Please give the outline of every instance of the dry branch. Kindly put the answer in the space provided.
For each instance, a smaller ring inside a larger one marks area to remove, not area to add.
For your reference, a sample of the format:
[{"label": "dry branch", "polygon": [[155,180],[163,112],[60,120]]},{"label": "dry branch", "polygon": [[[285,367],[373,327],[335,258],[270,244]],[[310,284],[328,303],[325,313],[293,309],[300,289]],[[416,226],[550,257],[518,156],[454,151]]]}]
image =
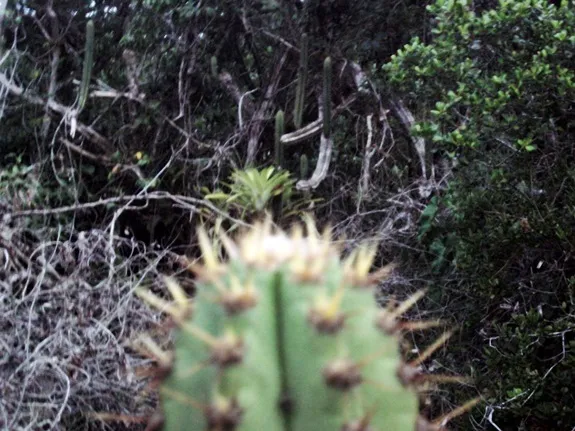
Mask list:
[{"label": "dry branch", "polygon": [[[302,128],[290,133],[282,135],[281,142],[287,146],[293,145],[320,134],[323,126],[323,119],[319,118]],[[343,111],[356,100],[355,94],[348,97],[332,111],[332,119],[336,118]]]},{"label": "dry branch", "polygon": [[327,175],[329,168],[333,146],[333,138],[326,138],[322,133],[320,141],[320,149],[317,164],[312,177],[308,180],[301,180],[296,183],[296,188],[299,190],[308,190],[317,188]]}]

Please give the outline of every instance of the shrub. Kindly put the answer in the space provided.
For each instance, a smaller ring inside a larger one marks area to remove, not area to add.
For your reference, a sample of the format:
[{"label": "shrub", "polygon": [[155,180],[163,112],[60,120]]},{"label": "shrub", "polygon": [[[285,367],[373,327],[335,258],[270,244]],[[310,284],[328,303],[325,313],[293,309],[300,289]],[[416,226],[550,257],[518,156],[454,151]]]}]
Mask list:
[{"label": "shrub", "polygon": [[501,0],[496,8],[479,13],[473,12],[466,0],[438,0],[428,8],[435,20],[431,42],[425,45],[417,38],[397,53],[384,68],[387,81],[411,102],[421,101],[417,107],[424,119],[413,128],[413,134],[425,137],[437,154],[457,160],[448,189],[431,201],[421,220],[419,240],[426,250],[425,258],[430,265],[437,298],[452,308],[464,331],[459,354],[451,359],[473,364],[478,376],[478,385],[495,411],[492,420],[502,429],[571,429],[575,420],[575,399],[569,386],[575,379],[575,323],[573,317],[575,309],[575,246],[573,209],[575,202],[575,162],[572,146],[575,136],[575,9],[565,1],[559,7],[537,0],[510,1]]}]

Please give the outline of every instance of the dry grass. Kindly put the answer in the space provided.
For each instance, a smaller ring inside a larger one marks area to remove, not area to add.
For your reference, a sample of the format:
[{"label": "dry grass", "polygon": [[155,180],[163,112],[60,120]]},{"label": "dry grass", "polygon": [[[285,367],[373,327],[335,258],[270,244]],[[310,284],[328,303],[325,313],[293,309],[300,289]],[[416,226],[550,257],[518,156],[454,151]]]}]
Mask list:
[{"label": "dry grass", "polygon": [[30,230],[14,224],[5,217],[0,227],[0,428],[11,430],[39,430],[124,429],[119,423],[86,421],[86,416],[93,412],[107,412],[129,415],[144,415],[154,408],[154,400],[142,394],[146,382],[136,376],[136,369],[148,362],[128,346],[135,335],[149,328],[159,318],[133,295],[133,289],[140,284],[159,279],[156,264],[161,255],[144,249],[137,252],[142,268],[134,273],[129,270],[133,259],[116,259],[119,247],[130,247],[129,240],[116,238],[111,248],[108,232],[97,230],[76,233],[71,229],[54,230],[46,228]]}]

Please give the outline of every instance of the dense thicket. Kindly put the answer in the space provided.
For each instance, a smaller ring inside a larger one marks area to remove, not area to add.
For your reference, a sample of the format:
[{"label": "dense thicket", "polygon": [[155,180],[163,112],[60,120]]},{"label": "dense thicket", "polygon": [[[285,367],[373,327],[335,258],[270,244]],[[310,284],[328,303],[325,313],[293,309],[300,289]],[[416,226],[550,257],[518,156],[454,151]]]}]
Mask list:
[{"label": "dense thicket", "polygon": [[[125,292],[130,284],[157,283],[158,273],[175,272],[175,254],[197,254],[193,229],[198,222],[233,228],[273,205],[277,216],[278,194],[283,196],[283,224],[307,210],[352,241],[374,237],[382,242],[380,260],[401,262],[396,282],[384,286],[381,294],[405,296],[420,286],[430,286],[427,304],[413,317],[441,317],[461,329],[431,368],[469,375],[475,380],[468,386],[450,386],[434,397],[431,409],[440,410],[480,392],[485,402],[457,429],[572,429],[575,424],[574,400],[570,384],[575,378],[574,162],[575,114],[575,13],[572,2],[435,0],[383,1],[307,0],[303,1],[153,0],[11,1],[0,27],[4,42],[0,54],[0,210],[6,215],[2,221],[0,278],[4,278],[0,315],[11,316],[0,323],[7,335],[36,301],[33,293],[70,279],[73,302],[86,305],[79,289],[107,281],[108,290]],[[13,425],[29,421],[76,421],[79,413],[110,407],[86,400],[98,398],[100,389],[83,387],[37,411],[35,394],[20,406],[15,389],[0,418]],[[325,166],[325,127],[283,147],[282,165],[292,177],[233,173],[236,169],[274,167],[276,113],[282,110],[285,136],[293,136],[331,110],[330,137],[333,147]],[[120,344],[151,321],[133,300],[122,303],[132,322],[98,307],[97,319]],[[0,338],[20,353],[1,363],[12,385],[26,380],[22,364],[37,364],[28,355],[31,345]],[[118,383],[107,362],[119,402],[116,413],[135,414],[130,384]],[[304,32],[309,40],[301,126],[296,116]],[[64,345],[69,345],[57,317],[61,308],[40,308]],[[98,365],[84,366],[62,349],[50,353],[90,375],[98,372]],[[93,59],[86,104],[79,104],[86,61],[91,51]],[[298,180],[309,178],[318,163],[327,167],[312,190],[296,186]],[[324,61],[330,56],[332,67],[330,91],[326,92]],[[95,24],[94,44],[85,43],[89,20]],[[33,282],[22,275],[47,271],[51,274]],[[32,346],[42,352],[42,339],[37,336]],[[24,259],[42,250],[43,260]],[[47,381],[66,395],[51,376]],[[24,332],[13,339],[29,340]],[[47,388],[27,389],[44,394]],[[104,343],[93,348],[104,353]]]},{"label": "dense thicket", "polygon": [[462,2],[438,1],[430,10],[436,17],[432,43],[426,45],[416,39],[401,49],[384,68],[390,80],[419,109],[421,121],[413,132],[436,143],[436,150],[457,159],[458,165],[446,191],[435,196],[423,213],[418,239],[426,248],[426,259],[434,275],[434,291],[463,328],[458,360],[473,363],[479,387],[494,406],[501,406],[496,423],[503,429],[570,429],[574,420],[574,398],[569,384],[575,379],[573,355],[575,346],[573,308],[575,267],[573,257],[574,156],[572,143],[575,136],[575,67],[574,42],[575,11],[566,3],[558,8],[541,1],[512,2],[502,0],[498,8],[476,15]]}]

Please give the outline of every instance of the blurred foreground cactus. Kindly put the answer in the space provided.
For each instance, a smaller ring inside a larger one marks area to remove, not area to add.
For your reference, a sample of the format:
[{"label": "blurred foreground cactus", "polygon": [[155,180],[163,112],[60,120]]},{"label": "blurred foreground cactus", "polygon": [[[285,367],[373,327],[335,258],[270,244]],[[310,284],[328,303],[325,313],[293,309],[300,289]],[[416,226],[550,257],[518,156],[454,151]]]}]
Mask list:
[{"label": "blurred foreground cactus", "polygon": [[442,430],[447,421],[471,407],[474,401],[431,423],[419,415],[419,388],[429,382],[418,366],[447,340],[449,333],[436,341],[415,360],[406,363],[400,354],[401,335],[404,330],[433,326],[436,322],[402,322],[401,317],[424,293],[419,292],[404,302],[383,310],[376,306],[372,287],[390,274],[391,265],[369,274],[376,249],[372,246],[360,247],[343,260],[335,242],[331,241],[329,231],[319,236],[312,220],[307,220],[306,234],[299,225],[289,234],[272,230],[270,220],[256,225],[233,241],[222,233],[217,240],[223,245],[227,259],[222,261],[214,244],[201,228],[198,235],[204,262],[188,264],[197,276],[197,296],[191,301],[173,279],[167,279],[167,286],[174,301],[168,302],[144,290],[137,292],[144,300],[168,314],[177,330],[174,353],[163,352],[148,336],[140,338],[147,352],[158,364],[155,374],[161,402],[161,411],[148,426],[148,430],[247,431],[414,431]]}]

